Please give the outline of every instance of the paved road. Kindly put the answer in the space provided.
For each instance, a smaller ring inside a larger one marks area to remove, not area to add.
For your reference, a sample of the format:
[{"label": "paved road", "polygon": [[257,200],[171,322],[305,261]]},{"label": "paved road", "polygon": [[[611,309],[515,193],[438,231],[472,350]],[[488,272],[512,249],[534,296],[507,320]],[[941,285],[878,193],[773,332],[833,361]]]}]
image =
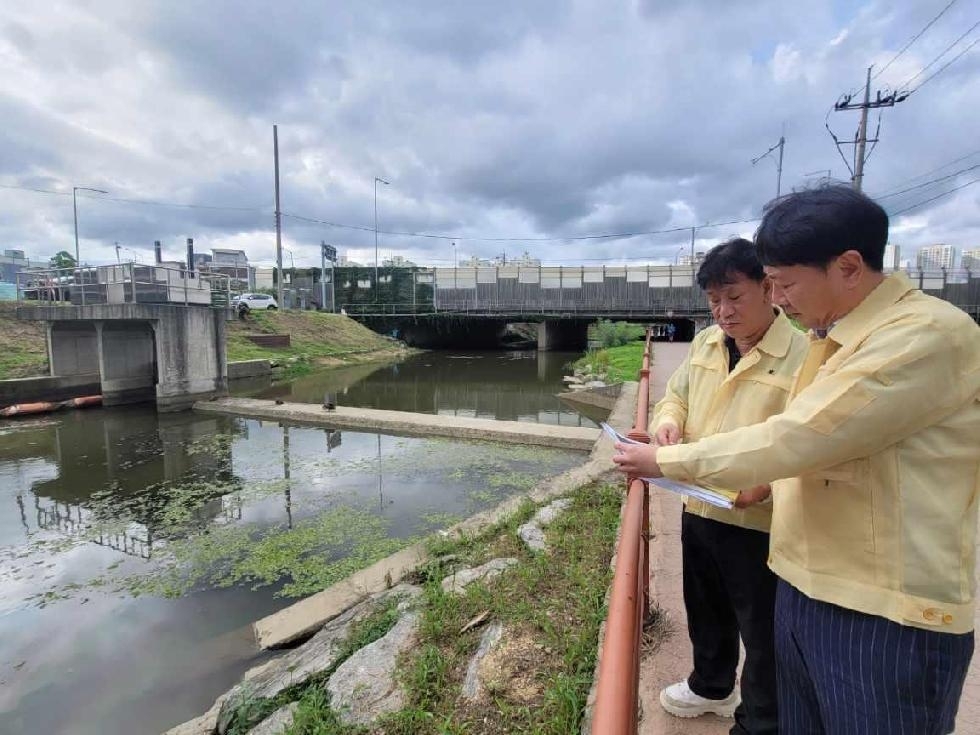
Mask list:
[{"label": "paved road", "polygon": [[[648,654],[641,664],[640,697],[643,715],[639,730],[640,735],[723,735],[727,733],[732,721],[711,716],[688,720],[673,717],[665,713],[659,705],[659,689],[687,677],[691,666],[690,644],[687,635],[682,596],[680,537],[681,501],[673,494],[653,492],[651,496],[651,600],[660,606],[667,619],[670,631],[660,646]],[[957,734],[980,733],[980,652],[973,660],[964,689],[957,724]],[[683,359],[689,346],[685,343],[656,343],[652,393],[658,400],[663,394],[666,381]],[[980,630],[980,609],[976,616],[976,625]]]}]

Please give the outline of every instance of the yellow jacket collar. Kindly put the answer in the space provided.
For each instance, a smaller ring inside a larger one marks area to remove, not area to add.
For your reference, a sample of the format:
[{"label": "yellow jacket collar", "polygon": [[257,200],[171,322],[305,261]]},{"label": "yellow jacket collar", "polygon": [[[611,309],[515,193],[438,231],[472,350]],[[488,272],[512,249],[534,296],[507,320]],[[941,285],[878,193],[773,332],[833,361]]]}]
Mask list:
[{"label": "yellow jacket collar", "polygon": [[866,331],[868,323],[884,309],[898,302],[907,294],[915,289],[914,285],[904,273],[897,272],[888,276],[856,307],[837,321],[828,332],[828,337],[840,345],[862,338]]}]

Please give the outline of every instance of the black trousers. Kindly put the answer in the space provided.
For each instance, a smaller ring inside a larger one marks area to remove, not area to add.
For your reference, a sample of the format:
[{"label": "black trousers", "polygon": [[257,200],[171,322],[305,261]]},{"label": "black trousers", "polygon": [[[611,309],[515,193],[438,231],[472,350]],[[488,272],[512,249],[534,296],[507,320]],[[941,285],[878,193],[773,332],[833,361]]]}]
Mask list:
[{"label": "black trousers", "polygon": [[683,586],[689,633],[693,648],[694,669],[688,680],[691,690],[700,696],[712,699],[723,699],[731,693],[735,685],[740,635],[747,652],[741,680],[742,703],[736,711],[732,735],[765,735],[778,732],[777,690],[774,645],[774,616],[776,577],[768,568],[769,534],[716,521],[685,512],[682,521]]}]

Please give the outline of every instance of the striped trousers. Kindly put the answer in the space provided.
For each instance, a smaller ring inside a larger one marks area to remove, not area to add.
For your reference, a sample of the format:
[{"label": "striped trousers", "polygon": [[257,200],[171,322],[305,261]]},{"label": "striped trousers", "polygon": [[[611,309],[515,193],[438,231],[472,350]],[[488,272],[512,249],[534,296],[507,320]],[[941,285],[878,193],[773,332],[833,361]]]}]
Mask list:
[{"label": "striped trousers", "polygon": [[779,580],[776,600],[775,635],[780,732],[789,735],[947,735],[953,732],[961,692],[974,648],[974,634],[948,634],[900,625],[880,617],[861,613],[807,597],[783,580]]}]

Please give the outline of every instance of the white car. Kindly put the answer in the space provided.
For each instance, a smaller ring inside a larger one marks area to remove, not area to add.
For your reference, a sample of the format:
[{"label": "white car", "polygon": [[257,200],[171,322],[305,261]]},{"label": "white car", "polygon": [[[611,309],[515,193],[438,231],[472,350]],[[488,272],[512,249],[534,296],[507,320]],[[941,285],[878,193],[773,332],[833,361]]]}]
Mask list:
[{"label": "white car", "polygon": [[235,298],[233,302],[236,308],[240,309],[257,310],[278,310],[278,305],[274,297],[266,294],[258,293],[245,293]]}]

